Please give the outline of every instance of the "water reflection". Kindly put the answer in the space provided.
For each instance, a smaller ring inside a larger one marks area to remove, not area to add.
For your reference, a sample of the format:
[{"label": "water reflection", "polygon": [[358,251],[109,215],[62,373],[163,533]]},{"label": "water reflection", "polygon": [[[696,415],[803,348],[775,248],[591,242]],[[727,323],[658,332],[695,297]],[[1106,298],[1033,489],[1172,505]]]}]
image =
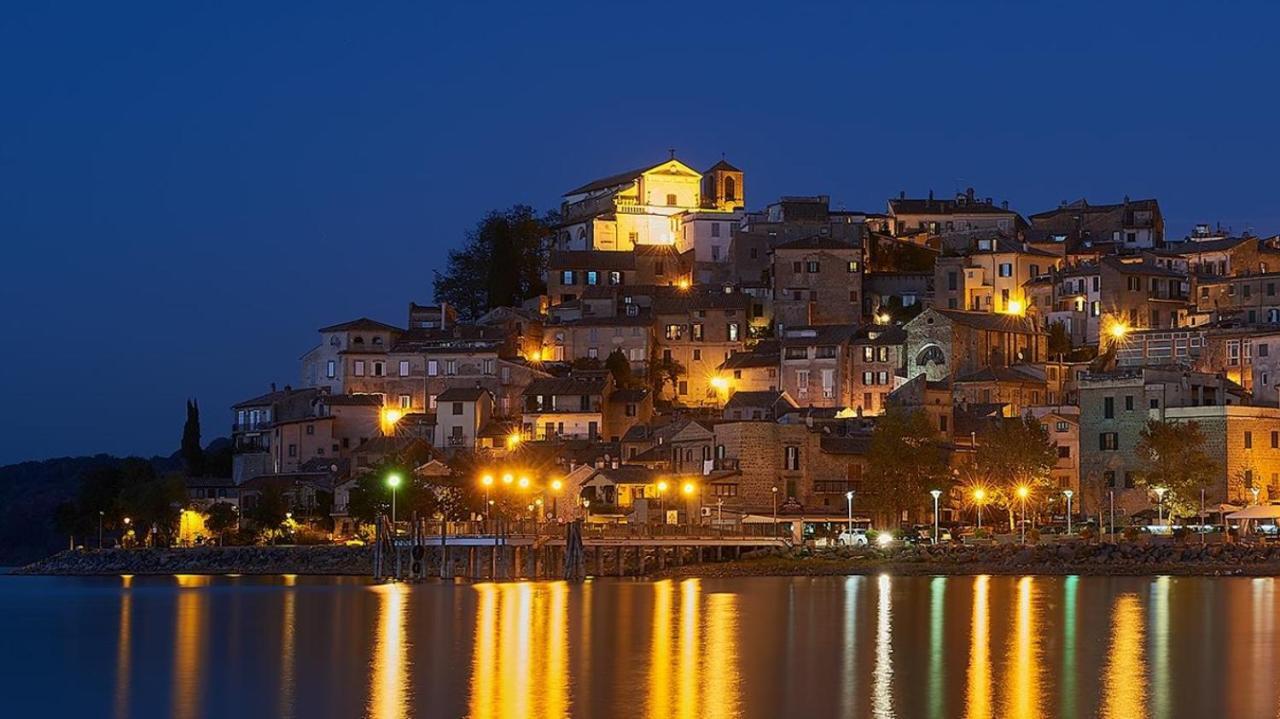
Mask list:
[{"label": "water reflection", "polygon": [[1064,580],[1063,592],[1064,596],[1063,603],[1061,677],[1062,716],[1076,716],[1077,711],[1076,682],[1076,650],[1077,600],[1079,577],[1072,575]]},{"label": "water reflection", "polygon": [[542,584],[519,583],[475,585],[479,600],[474,631],[473,661],[471,667],[470,716],[475,718],[562,717],[570,713],[568,662],[568,587],[562,582]]},{"label": "water reflection", "polygon": [[648,716],[652,719],[662,719],[670,715],[671,699],[672,639],[670,622],[672,614],[673,590],[672,580],[661,580],[654,585],[653,613],[651,618],[652,636],[649,655]]},{"label": "water reflection", "polygon": [[857,692],[857,632],[858,626],[857,607],[864,577],[860,576],[850,576],[844,582],[844,605],[843,618],[844,636],[841,655],[842,669],[841,716],[853,716]]},{"label": "water reflection", "polygon": [[1144,630],[1142,605],[1137,595],[1126,593],[1117,597],[1113,603],[1110,641],[1102,690],[1102,718],[1107,719],[1130,719],[1147,715],[1146,670],[1143,660],[1144,655],[1143,638]]},{"label": "water reflection", "polygon": [[934,719],[938,719],[943,716],[943,687],[945,683],[945,664],[943,654],[944,617],[946,612],[944,606],[946,583],[946,577],[934,577],[930,584],[929,656],[928,677],[929,675],[928,704],[929,716]]},{"label": "water reflection", "polygon": [[879,719],[888,719],[893,717],[892,680],[893,676],[891,639],[892,621],[891,580],[889,576],[881,574],[879,580],[875,665],[873,676],[873,715]]},{"label": "water reflection", "polygon": [[1018,580],[1014,620],[1014,631],[1011,636],[1009,651],[1011,665],[1009,669],[1011,698],[1003,715],[1023,719],[1032,719],[1041,716],[1039,707],[1040,681],[1039,668],[1040,664],[1039,647],[1033,591],[1035,586],[1030,576]]},{"label": "water reflection", "polygon": [[1152,671],[1152,716],[1162,719],[1169,716],[1170,704],[1170,689],[1168,676],[1169,658],[1169,599],[1170,576],[1157,577],[1153,585],[1149,601],[1152,626],[1151,631],[1152,644],[1150,656],[1153,664]]},{"label": "water reflection", "polygon": [[970,653],[967,674],[966,701],[966,716],[970,719],[988,719],[992,716],[991,707],[991,699],[989,638],[989,576],[983,575],[974,578],[970,638]]},{"label": "water reflection", "polygon": [[114,697],[114,716],[118,719],[125,719],[129,716],[132,627],[132,575],[121,575],[122,590],[118,620],[118,631],[116,661],[116,681]]},{"label": "water reflection", "polygon": [[290,719],[294,714],[294,695],[296,660],[295,650],[296,622],[296,575],[288,574],[283,577],[285,586],[289,589],[284,593],[282,604],[281,629],[282,634],[280,663],[281,669],[280,695],[277,716]]},{"label": "water reflection", "polygon": [[713,593],[708,596],[707,607],[707,628],[708,636],[703,668],[704,715],[710,719],[726,719],[739,716],[739,672],[737,659],[738,613],[736,595],[725,593]]},{"label": "water reflection", "polygon": [[375,719],[401,719],[409,715],[409,674],[407,640],[405,635],[406,615],[406,600],[410,589],[401,583],[389,583],[372,587],[378,596],[378,612],[376,621],[374,654],[371,669],[368,714]]},{"label": "water reflection", "polygon": [[174,662],[171,716],[179,719],[200,716],[202,712],[204,666],[203,657],[207,626],[206,595],[201,589],[209,584],[210,577],[197,575],[175,575],[179,590],[176,601],[174,635]]}]

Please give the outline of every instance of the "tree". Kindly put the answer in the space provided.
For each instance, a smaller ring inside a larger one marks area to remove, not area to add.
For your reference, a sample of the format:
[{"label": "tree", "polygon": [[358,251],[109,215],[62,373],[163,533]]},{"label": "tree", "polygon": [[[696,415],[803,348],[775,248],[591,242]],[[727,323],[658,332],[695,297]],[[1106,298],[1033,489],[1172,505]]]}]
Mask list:
[{"label": "tree", "polygon": [[1153,489],[1159,487],[1168,489],[1163,500],[1171,515],[1190,516],[1198,510],[1201,489],[1207,489],[1221,468],[1204,450],[1205,439],[1198,422],[1151,419],[1142,430],[1134,453],[1141,463],[1136,475],[1137,484]]},{"label": "tree", "polygon": [[235,527],[238,515],[234,506],[226,502],[213,502],[205,512],[205,525],[207,529],[217,535],[221,544],[226,532]]},{"label": "tree", "polygon": [[289,506],[283,490],[274,484],[268,484],[258,496],[256,504],[246,512],[247,518],[254,522],[257,527],[270,533],[277,532],[286,519],[289,512]]},{"label": "tree", "polygon": [[986,477],[993,485],[988,489],[993,495],[992,499],[1005,507],[1008,513],[1010,530],[1014,529],[1015,511],[1021,508],[1023,500],[1017,496],[1017,489],[1025,486],[1029,491],[1029,502],[1044,502],[1057,488],[1052,484],[1050,473],[1057,461],[1056,449],[1042,425],[1035,417],[1027,416],[1020,418],[1002,418],[984,428],[977,450],[976,468],[980,476]]},{"label": "tree", "polygon": [[677,386],[679,378],[688,372],[683,364],[672,358],[654,358],[651,364],[649,374],[655,397],[661,395],[664,387],[669,382],[672,386],[674,391]]},{"label": "tree", "polygon": [[434,286],[436,300],[454,305],[462,319],[475,319],[494,307],[519,305],[525,300],[546,292],[546,286],[543,278],[546,270],[548,240],[553,234],[552,228],[558,223],[558,216],[552,213],[539,217],[533,208],[523,205],[516,205],[507,210],[495,210],[486,215],[466,237],[463,249],[450,251],[446,271],[435,275]]},{"label": "tree", "polygon": [[932,489],[946,490],[951,481],[946,462],[946,456],[927,416],[922,410],[893,407],[878,419],[872,435],[868,458],[869,465],[865,485],[868,501],[882,513],[898,518],[905,511],[918,509],[927,501],[928,493]]},{"label": "tree", "polygon": [[188,400],[186,404],[186,418],[183,430],[180,452],[189,476],[196,477],[203,476],[204,468],[204,454],[201,446],[199,414],[198,404],[193,400]]},{"label": "tree", "polygon": [[128,458],[120,464],[120,488],[118,504],[120,515],[130,517],[140,542],[147,542],[146,533],[155,528],[157,543],[167,544],[178,524],[180,510],[187,500],[185,483],[179,475],[159,476],[150,462],[137,458]]},{"label": "tree", "polygon": [[634,381],[630,362],[621,349],[615,349],[606,357],[605,366],[613,376],[615,386],[622,388],[626,388],[631,387]]},{"label": "tree", "polygon": [[1048,330],[1048,351],[1051,356],[1057,356],[1060,362],[1067,355],[1071,354],[1073,350],[1071,339],[1065,324],[1061,321],[1055,321],[1050,324]]}]

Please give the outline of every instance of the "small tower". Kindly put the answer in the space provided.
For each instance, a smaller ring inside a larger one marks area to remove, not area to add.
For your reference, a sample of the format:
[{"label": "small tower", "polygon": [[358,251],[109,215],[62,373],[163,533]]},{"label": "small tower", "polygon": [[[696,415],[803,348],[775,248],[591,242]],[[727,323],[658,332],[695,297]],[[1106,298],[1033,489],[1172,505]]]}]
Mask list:
[{"label": "small tower", "polygon": [[704,173],[702,193],[705,207],[725,211],[731,211],[745,206],[744,172],[722,159]]}]

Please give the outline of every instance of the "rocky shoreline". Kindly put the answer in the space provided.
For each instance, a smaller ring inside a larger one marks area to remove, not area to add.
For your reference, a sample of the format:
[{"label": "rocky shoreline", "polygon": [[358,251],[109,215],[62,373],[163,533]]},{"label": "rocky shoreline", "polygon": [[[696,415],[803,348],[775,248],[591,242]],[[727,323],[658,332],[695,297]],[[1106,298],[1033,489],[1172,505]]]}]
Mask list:
[{"label": "rocky shoreline", "polygon": [[[1030,546],[1016,545],[860,548],[762,550],[743,555],[741,560],[674,566],[650,575],[656,577],[824,576],[884,573],[900,575],[1068,575],[1103,575],[1280,576],[1280,546],[1255,546],[1239,544],[1111,543],[1065,542]],[[371,547],[323,546],[268,546],[147,549],[68,550],[16,570],[15,575],[66,575],[277,574],[371,576],[373,563]]]},{"label": "rocky shoreline", "polygon": [[84,576],[125,574],[146,575],[187,574],[278,574],[371,576],[373,564],[371,547],[323,546],[255,546],[140,549],[66,550],[16,570],[13,574],[28,575],[80,575]]}]

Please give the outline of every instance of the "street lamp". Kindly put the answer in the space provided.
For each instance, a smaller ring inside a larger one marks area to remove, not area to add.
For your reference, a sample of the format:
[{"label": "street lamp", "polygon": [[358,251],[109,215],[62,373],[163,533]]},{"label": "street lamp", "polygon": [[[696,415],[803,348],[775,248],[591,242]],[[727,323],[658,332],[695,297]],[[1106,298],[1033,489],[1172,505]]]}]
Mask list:
[{"label": "street lamp", "polygon": [[777,504],[777,498],[779,489],[776,485],[771,487],[773,515],[773,522],[774,530],[773,534],[776,538],[779,532],[777,518],[778,511]]},{"label": "street lamp", "polygon": [[552,502],[553,500],[552,513],[553,517],[558,520],[558,496],[563,486],[562,480],[556,479],[551,481],[550,486],[552,493]]},{"label": "street lamp", "polygon": [[1026,533],[1026,505],[1029,492],[1029,488],[1024,485],[1017,488],[1017,495],[1021,501],[1021,544],[1025,545]]},{"label": "street lamp", "polygon": [[979,487],[973,491],[973,496],[977,509],[977,528],[979,531],[982,527],[982,506],[985,499],[986,493],[983,488]]},{"label": "street lamp", "polygon": [[665,494],[669,487],[668,481],[660,480],[656,486],[660,502],[660,524],[665,525],[666,523],[665,506]]},{"label": "street lamp", "polygon": [[1164,496],[1168,489],[1163,487],[1158,487],[1153,489],[1158,496],[1158,525],[1163,526],[1164,522],[1163,513],[1163,500]]},{"label": "street lamp", "polygon": [[1071,505],[1072,499],[1074,493],[1073,490],[1068,489],[1063,491],[1067,502],[1067,534],[1070,535],[1072,531],[1072,527],[1071,523],[1072,519],[1072,509]]},{"label": "street lamp", "polygon": [[696,489],[694,483],[690,482],[685,482],[682,486],[681,491],[686,497],[686,513],[689,526],[691,529],[693,525],[693,518],[689,504]]},{"label": "street lamp", "polygon": [[934,489],[929,492],[933,499],[934,509],[934,544],[937,545],[940,539],[939,500],[942,493],[941,490]]},{"label": "street lamp", "polygon": [[396,489],[401,485],[401,476],[397,473],[393,473],[387,476],[386,481],[387,485],[391,490],[392,501],[391,502],[391,512],[392,532],[395,533],[396,515]]},{"label": "street lamp", "polygon": [[845,495],[848,507],[848,533],[852,536],[852,521],[853,519],[852,504],[854,496],[854,491],[847,491]]},{"label": "street lamp", "polygon": [[105,511],[99,510],[98,546],[99,549],[102,549],[103,545],[103,522]]}]

